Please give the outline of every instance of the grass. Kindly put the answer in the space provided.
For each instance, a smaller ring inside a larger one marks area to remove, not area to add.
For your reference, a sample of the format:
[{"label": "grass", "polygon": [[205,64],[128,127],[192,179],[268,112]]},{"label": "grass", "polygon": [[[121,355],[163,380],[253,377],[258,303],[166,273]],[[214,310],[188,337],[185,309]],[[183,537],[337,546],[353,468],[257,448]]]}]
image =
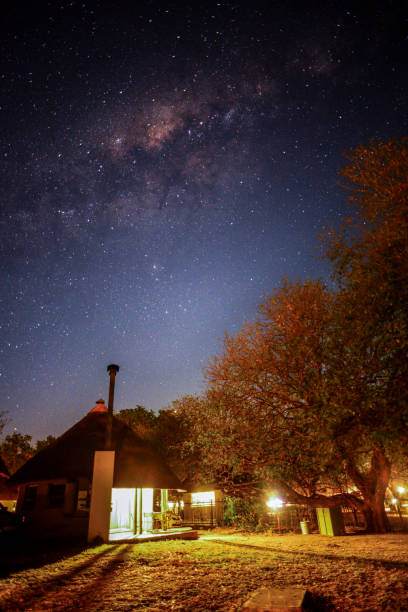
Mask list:
[{"label": "grass", "polygon": [[252,535],[223,530],[203,533],[198,541],[184,541],[152,542],[141,544],[104,545],[94,548],[66,550],[58,555],[54,549],[48,559],[42,554],[40,567],[35,554],[24,558],[25,569],[12,565],[11,572],[0,581],[0,609],[9,612],[16,610],[65,610],[76,608],[93,611],[100,610],[122,611],[145,610],[152,612],[166,610],[190,611],[226,610],[240,610],[250,593],[262,586],[280,587],[293,586],[308,589],[313,595],[316,609],[344,611],[408,610],[408,534],[394,534],[379,536],[358,535],[333,538],[317,535]]}]

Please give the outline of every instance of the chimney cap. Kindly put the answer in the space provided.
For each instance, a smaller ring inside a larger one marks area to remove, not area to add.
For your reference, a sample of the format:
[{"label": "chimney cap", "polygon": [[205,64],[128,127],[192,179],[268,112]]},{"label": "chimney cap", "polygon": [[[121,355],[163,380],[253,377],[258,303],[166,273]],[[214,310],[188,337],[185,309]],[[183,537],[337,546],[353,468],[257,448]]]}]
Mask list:
[{"label": "chimney cap", "polygon": [[97,412],[104,413],[108,412],[108,408],[106,407],[105,402],[103,399],[98,399],[96,402],[95,406],[92,408],[90,412],[92,413]]},{"label": "chimney cap", "polygon": [[115,374],[119,371],[119,366],[115,364],[111,364],[107,366],[107,372],[111,373],[112,370]]}]

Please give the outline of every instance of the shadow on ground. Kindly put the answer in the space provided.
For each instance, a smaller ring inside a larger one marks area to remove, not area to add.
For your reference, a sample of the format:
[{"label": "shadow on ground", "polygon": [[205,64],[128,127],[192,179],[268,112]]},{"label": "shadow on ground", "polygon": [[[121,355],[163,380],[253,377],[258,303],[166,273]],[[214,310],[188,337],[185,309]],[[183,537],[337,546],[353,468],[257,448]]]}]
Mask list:
[{"label": "shadow on ground", "polygon": [[327,597],[315,594],[309,591],[307,591],[303,604],[302,608],[303,612],[339,612],[338,609],[334,606],[329,597]]},{"label": "shadow on ground", "polygon": [[240,548],[248,548],[258,550],[276,552],[289,555],[296,555],[319,559],[326,559],[330,561],[347,561],[354,562],[369,566],[372,565],[388,569],[408,569],[408,562],[404,561],[380,559],[360,557],[354,555],[344,556],[327,553],[323,553],[300,550],[285,550],[275,547],[270,547],[244,543],[240,542],[235,542],[228,540],[212,538],[210,541],[218,544],[227,545]]},{"label": "shadow on ground", "polygon": [[71,540],[52,539],[44,541],[37,541],[29,540],[24,536],[23,532],[17,531],[13,531],[0,534],[0,578],[4,578],[15,572],[26,569],[37,568],[49,563],[53,563],[76,555],[89,547],[89,544],[83,539],[77,540],[69,539]]}]

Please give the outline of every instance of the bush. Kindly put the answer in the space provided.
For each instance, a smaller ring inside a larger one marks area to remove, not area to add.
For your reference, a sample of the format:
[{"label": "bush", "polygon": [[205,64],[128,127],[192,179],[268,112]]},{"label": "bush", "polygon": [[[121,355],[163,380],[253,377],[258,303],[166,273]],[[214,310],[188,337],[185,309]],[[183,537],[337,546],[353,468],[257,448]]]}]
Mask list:
[{"label": "bush", "polygon": [[266,511],[264,502],[256,498],[240,498],[227,496],[225,499],[225,504],[223,518],[223,525],[228,526],[233,526],[248,531],[256,531],[261,532],[266,530],[270,527],[268,517]]}]

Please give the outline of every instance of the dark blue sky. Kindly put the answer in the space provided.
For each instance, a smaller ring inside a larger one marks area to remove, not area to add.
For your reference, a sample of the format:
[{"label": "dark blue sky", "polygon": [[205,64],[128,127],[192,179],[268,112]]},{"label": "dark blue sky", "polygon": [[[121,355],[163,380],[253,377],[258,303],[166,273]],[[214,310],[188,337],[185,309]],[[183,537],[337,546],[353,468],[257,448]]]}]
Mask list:
[{"label": "dark blue sky", "polygon": [[157,410],[183,394],[201,390],[203,365],[218,350],[224,333],[237,331],[245,319],[253,319],[263,294],[271,292],[283,278],[327,277],[329,267],[318,258],[317,237],[325,222],[337,223],[346,210],[345,199],[337,183],[343,151],[371,139],[401,137],[407,132],[407,12],[399,2],[373,2],[367,10],[362,3],[327,2],[322,6],[294,2],[246,3],[217,2],[177,5],[161,2],[71,2],[18,4],[5,15],[1,40],[1,288],[0,366],[1,410],[8,410],[10,422],[4,433],[15,428],[36,438],[60,434],[91,408],[98,397],[108,398],[107,363],[119,363],[115,410],[141,405]]}]

